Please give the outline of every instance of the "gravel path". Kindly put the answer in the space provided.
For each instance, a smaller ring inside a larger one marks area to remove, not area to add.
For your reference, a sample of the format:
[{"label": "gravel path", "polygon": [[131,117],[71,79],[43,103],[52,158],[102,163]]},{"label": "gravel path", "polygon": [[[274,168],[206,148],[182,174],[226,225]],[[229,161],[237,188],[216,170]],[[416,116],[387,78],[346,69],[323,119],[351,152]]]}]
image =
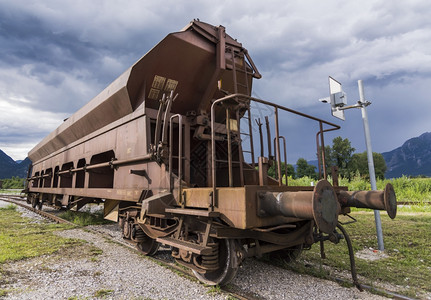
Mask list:
[{"label": "gravel path", "polygon": [[[92,233],[81,229],[74,229],[57,232],[60,236],[85,240],[89,243],[78,247],[65,249],[60,253],[48,256],[25,260],[3,265],[3,274],[7,275],[8,283],[0,282],[0,287],[9,291],[4,299],[229,299],[228,295],[224,293],[219,293],[191,279],[179,275],[173,271],[139,255],[131,249],[113,242],[99,234]],[[355,288],[345,288],[333,282],[295,273],[252,259],[246,259],[231,285],[241,293],[260,299],[387,299],[367,292],[360,292]],[[108,234],[113,239],[122,239],[117,226],[92,226],[92,228]],[[98,255],[93,254],[94,249],[103,251]],[[162,251],[161,255],[166,255],[166,251]]]},{"label": "gravel path", "polygon": [[[79,229],[56,232],[63,237],[84,239],[89,242],[92,246],[102,250],[102,254],[96,256],[89,253],[75,253],[76,248],[71,248],[55,255],[21,261],[7,265],[5,269],[16,281],[5,288],[14,289],[17,293],[11,293],[4,299],[66,299],[74,297],[78,299],[86,298],[93,299],[98,294],[108,299],[226,299],[222,295],[209,295],[209,289],[196,282],[182,278],[170,270],[142,257],[125,247],[113,243],[99,235]],[[78,247],[81,252],[87,247]]]}]

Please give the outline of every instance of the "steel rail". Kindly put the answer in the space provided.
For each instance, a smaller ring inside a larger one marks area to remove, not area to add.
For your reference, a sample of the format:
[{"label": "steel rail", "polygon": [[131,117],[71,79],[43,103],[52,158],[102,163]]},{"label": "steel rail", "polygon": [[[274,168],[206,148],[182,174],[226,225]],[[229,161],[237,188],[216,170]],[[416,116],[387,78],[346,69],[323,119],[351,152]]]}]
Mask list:
[{"label": "steel rail", "polygon": [[[78,227],[79,226],[75,224],[59,217],[53,214],[40,210],[34,208],[27,204],[24,204],[17,201],[19,200],[11,200],[11,196],[2,196],[4,195],[0,196],[0,200],[3,201],[11,203],[27,209],[35,213],[40,215],[45,218],[49,219],[57,223],[62,223],[74,226],[74,227]],[[22,200],[21,200],[19,201],[24,201]]]}]

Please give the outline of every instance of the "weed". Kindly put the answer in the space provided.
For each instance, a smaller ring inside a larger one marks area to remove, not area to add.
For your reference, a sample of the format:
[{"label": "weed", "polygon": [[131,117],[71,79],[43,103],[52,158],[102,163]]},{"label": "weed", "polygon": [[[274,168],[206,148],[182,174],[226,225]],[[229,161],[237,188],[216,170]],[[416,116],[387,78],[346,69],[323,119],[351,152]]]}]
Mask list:
[{"label": "weed", "polygon": [[89,297],[73,296],[69,297],[68,296],[67,300],[84,300],[89,299]]},{"label": "weed", "polygon": [[44,264],[40,266],[39,269],[45,272],[50,273],[55,271],[48,266]]},{"label": "weed", "polygon": [[4,297],[8,294],[8,290],[4,289],[0,289],[0,297]]},{"label": "weed", "polygon": [[209,290],[208,288],[207,294],[220,294],[221,292],[221,287],[218,285],[214,285],[216,286],[211,286]]},{"label": "weed", "polygon": [[94,297],[99,298],[104,298],[113,292],[113,290],[103,289],[96,291],[94,295]]},{"label": "weed", "polygon": [[94,225],[107,224],[112,222],[108,220],[105,220],[103,215],[103,211],[98,211],[94,213],[90,213],[89,211],[73,211],[69,210],[59,215],[62,218],[81,226]]},{"label": "weed", "polygon": [[103,253],[103,249],[102,251],[101,249],[94,246],[90,246],[89,252],[90,250],[90,255],[94,256],[101,255]]}]

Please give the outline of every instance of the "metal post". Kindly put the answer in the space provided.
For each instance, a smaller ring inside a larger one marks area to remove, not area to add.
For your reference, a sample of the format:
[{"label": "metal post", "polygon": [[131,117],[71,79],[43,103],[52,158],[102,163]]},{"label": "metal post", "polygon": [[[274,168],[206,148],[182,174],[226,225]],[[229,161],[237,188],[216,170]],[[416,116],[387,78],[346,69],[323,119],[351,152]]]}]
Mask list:
[{"label": "metal post", "polygon": [[280,136],[279,135],[279,131],[278,114],[278,110],[276,106],[274,110],[275,116],[275,127],[276,135],[275,142],[276,140],[275,150],[277,165],[277,169],[279,186],[282,186],[282,181],[281,164],[280,145],[279,140]]},{"label": "metal post", "polygon": [[[372,151],[370,133],[368,119],[366,108],[368,104],[364,96],[364,91],[362,83],[362,80],[358,80],[358,85],[361,105],[361,109],[364,129],[365,139],[367,152],[368,164],[371,186],[371,190],[377,190],[376,183],[375,171],[373,159],[373,155]],[[383,252],[384,246],[382,228],[380,216],[380,212],[378,210],[374,210],[374,214],[377,234],[378,245],[378,249]]]},{"label": "metal post", "polygon": [[327,180],[326,160],[325,155],[325,148],[323,130],[323,125],[321,121],[319,123],[320,130],[321,146],[322,167],[324,179]]},{"label": "metal post", "polygon": [[226,108],[226,123],[227,137],[228,157],[228,177],[229,175],[228,181],[229,183],[229,187],[233,187],[233,178],[232,159],[232,154],[231,135],[231,131],[230,122],[231,124],[230,117],[230,109],[228,108]]}]

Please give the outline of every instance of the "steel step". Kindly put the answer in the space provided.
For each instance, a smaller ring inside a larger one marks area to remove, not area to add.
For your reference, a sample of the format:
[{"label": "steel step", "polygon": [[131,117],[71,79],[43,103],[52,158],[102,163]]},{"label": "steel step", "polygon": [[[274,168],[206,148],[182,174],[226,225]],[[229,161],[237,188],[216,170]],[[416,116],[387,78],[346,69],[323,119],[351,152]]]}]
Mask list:
[{"label": "steel step", "polygon": [[181,240],[176,239],[171,237],[161,237],[156,239],[157,242],[177,248],[192,252],[193,253],[200,255],[205,255],[210,254],[214,251],[211,247],[207,247],[197,244]]},{"label": "steel step", "polygon": [[195,209],[179,208],[167,208],[166,207],[165,212],[169,213],[187,215],[197,216],[208,217],[217,217],[221,214],[219,212],[204,210]]}]

